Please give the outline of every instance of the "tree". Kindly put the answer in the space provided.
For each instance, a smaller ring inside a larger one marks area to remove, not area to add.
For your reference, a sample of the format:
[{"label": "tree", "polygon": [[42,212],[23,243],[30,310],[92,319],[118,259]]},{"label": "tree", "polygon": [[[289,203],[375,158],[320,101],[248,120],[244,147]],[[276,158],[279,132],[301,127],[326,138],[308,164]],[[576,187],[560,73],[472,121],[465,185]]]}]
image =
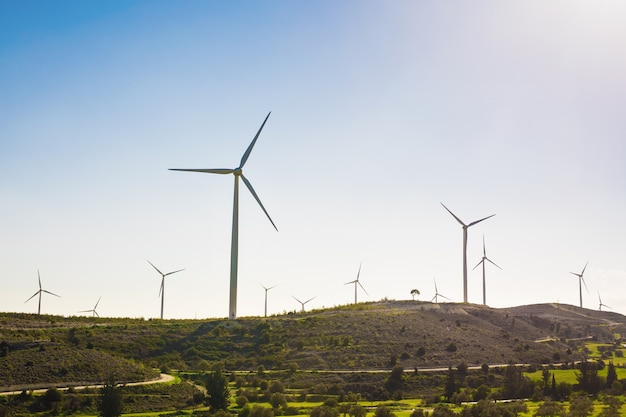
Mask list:
[{"label": "tree", "polygon": [[539,417],[565,417],[565,411],[564,407],[560,404],[553,401],[549,400],[540,405],[534,415],[534,416]]},{"label": "tree", "polygon": [[101,417],[117,417],[121,415],[123,407],[123,397],[121,392],[121,388],[117,386],[114,376],[109,376],[100,391],[100,401],[98,407]]},{"label": "tree", "polygon": [[600,413],[597,417],[617,417],[621,416],[620,410],[622,402],[619,398],[612,396],[607,396],[603,397],[603,402],[606,407]]},{"label": "tree", "polygon": [[607,389],[611,389],[613,385],[614,382],[617,381],[617,374],[613,362],[609,362],[608,368],[607,371],[606,382],[605,386]]},{"label": "tree", "polygon": [[313,409],[310,414],[310,417],[339,417],[339,412],[337,409],[326,406],[320,406]]},{"label": "tree", "polygon": [[580,364],[579,371],[581,371],[576,373],[576,376],[580,389],[590,394],[597,394],[600,390],[604,384],[603,378],[598,375],[598,367],[596,363],[590,362],[583,360]]},{"label": "tree", "polygon": [[452,368],[453,367],[449,367],[444,390],[444,395],[449,401],[456,392],[456,388],[455,373]]},{"label": "tree", "polygon": [[226,410],[230,404],[230,391],[228,387],[228,382],[222,373],[221,369],[218,369],[211,373],[205,376],[204,380],[207,391],[207,397],[206,401],[212,411],[215,412],[218,410]]},{"label": "tree", "polygon": [[367,413],[367,411],[364,407],[357,404],[353,404],[350,409],[348,413],[350,416],[355,417],[365,417]]},{"label": "tree", "polygon": [[586,395],[582,395],[576,397],[571,400],[570,407],[568,417],[586,417],[592,414],[594,408],[592,400]]},{"label": "tree", "polygon": [[374,417],[396,417],[396,416],[390,409],[383,405],[379,405],[376,409],[374,415]]},{"label": "tree", "polygon": [[420,291],[416,289],[412,289],[411,292],[410,292],[413,298],[414,301],[415,299],[415,297],[420,295]]}]

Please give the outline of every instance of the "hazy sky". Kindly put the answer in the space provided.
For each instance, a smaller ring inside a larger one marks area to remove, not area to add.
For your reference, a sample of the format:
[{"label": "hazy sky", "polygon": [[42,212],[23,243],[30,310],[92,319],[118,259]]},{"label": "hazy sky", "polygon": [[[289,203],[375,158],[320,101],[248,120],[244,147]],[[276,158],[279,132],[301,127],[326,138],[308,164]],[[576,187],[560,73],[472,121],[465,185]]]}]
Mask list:
[{"label": "hazy sky", "polygon": [[487,301],[493,308],[551,301],[578,305],[578,273],[588,261],[584,307],[598,309],[598,291],[611,310],[626,314],[626,6],[623,1],[184,1],[0,1],[0,311],[37,312],[37,299],[24,303],[37,289],[38,269],[44,288],[62,297],[43,296],[42,313],[69,315],[92,308],[101,295],[98,311],[102,316],[159,317],[159,277],[147,260],[166,272],[187,268],[166,279],[165,318],[227,317],[233,177],[173,171],[167,168],[235,168],[268,112],[272,113],[244,170],[277,226],[277,233],[246,189],[241,187],[238,316],[263,315],[264,286],[278,285],[267,294],[270,314],[301,309],[292,296],[302,300],[316,297],[306,309],[353,303],[356,273],[362,261],[360,301],[411,299],[410,290],[419,289],[422,301],[433,298],[435,276],[440,294],[462,302],[462,227],[440,205],[441,201],[466,223],[497,214],[468,230],[469,302],[482,303],[481,269],[471,270],[481,259],[484,233],[488,257],[504,269],[487,269]]}]

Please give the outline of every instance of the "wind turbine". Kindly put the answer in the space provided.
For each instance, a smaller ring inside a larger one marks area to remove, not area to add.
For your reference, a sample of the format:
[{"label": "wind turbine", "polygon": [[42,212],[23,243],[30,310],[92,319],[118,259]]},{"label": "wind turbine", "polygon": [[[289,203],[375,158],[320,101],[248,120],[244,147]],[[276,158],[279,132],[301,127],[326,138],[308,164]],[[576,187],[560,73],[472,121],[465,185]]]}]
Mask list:
[{"label": "wind turbine", "polygon": [[238,256],[238,221],[239,199],[239,179],[240,177],[267,217],[276,230],[278,230],[250,183],[243,174],[242,170],[249,157],[252,150],[265,124],[271,113],[270,111],[266,117],[251,143],[246,150],[241,159],[238,167],[233,169],[225,169],[221,168],[213,169],[171,169],[169,170],[221,174],[234,174],[234,180],[233,218],[232,223],[231,248],[230,285],[229,318],[232,320],[236,319],[237,301],[237,278]]},{"label": "wind turbine", "polygon": [[443,203],[440,204],[462,225],[463,233],[463,302],[466,303],[468,302],[467,289],[467,232],[468,228],[491,217],[495,216],[495,214],[486,217],[476,221],[466,224],[446,207]]},{"label": "wind turbine", "polygon": [[436,281],[434,278],[435,294],[435,296],[431,299],[431,303],[434,300],[437,305],[438,303],[438,297],[440,297],[450,300],[450,299],[446,297],[439,293],[438,292]]},{"label": "wind turbine", "polygon": [[500,269],[503,269],[500,267],[487,257],[486,252],[484,234],[483,236],[483,255],[482,259],[473,269],[473,270],[477,268],[478,266],[482,264],[482,269],[483,275],[482,273],[483,281],[483,305],[486,305],[486,289],[485,268],[485,261],[489,262]]},{"label": "wind turbine", "polygon": [[599,307],[599,311],[603,311],[602,310],[603,305],[604,307],[611,308],[611,307],[605,304],[603,304],[601,299],[600,296],[599,292],[598,291]]},{"label": "wind turbine", "polygon": [[46,293],[60,298],[60,296],[49,291],[42,289],[41,281],[40,276],[39,269],[38,271],[38,276],[39,290],[36,292],[29,298],[25,301],[25,303],[29,301],[33,298],[38,295],[38,313],[36,314],[40,315],[41,305],[41,301],[42,293]]},{"label": "wind turbine", "polygon": [[99,303],[101,299],[101,297],[100,297],[95,305],[93,309],[89,310],[78,311],[80,312],[78,313],[87,312],[91,312],[93,317],[99,317],[99,315],[96,310]]},{"label": "wind turbine", "polygon": [[186,269],[182,269],[167,273],[163,273],[155,266],[148,260],[148,262],[162,277],[161,285],[160,287],[159,294],[161,297],[161,311],[160,318],[163,319],[164,303],[164,287],[165,277],[184,270]]},{"label": "wind turbine", "polygon": [[261,284],[260,285],[264,288],[265,292],[265,303],[264,316],[267,317],[267,295],[268,291],[276,287],[276,285],[268,288],[269,287],[266,287]]},{"label": "wind turbine", "polygon": [[360,282],[359,279],[362,263],[361,263],[358,270],[357,277],[355,280],[346,283],[343,285],[354,284],[354,291],[355,299],[354,303],[357,304],[357,286],[360,286],[365,293],[369,296],[369,295],[365,289]]},{"label": "wind turbine", "polygon": [[306,304],[315,298],[317,297],[315,297],[311,298],[306,301],[303,302],[298,299],[294,296],[291,297],[293,298],[301,304],[301,312],[304,312],[305,310],[304,308],[305,304]]},{"label": "wind turbine", "polygon": [[581,309],[583,307],[582,296],[582,284],[584,284],[588,292],[588,290],[583,276],[585,271],[588,264],[588,260],[580,274],[573,272],[569,272],[572,274],[579,277],[579,295],[580,305]]}]

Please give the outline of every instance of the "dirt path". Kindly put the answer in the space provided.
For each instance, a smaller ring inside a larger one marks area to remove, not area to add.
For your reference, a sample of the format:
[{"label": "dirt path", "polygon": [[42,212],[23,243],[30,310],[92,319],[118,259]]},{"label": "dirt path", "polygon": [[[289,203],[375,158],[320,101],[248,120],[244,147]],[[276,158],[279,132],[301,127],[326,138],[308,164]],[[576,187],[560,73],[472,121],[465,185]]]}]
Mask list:
[{"label": "dirt path", "polygon": [[[71,387],[69,386],[62,387],[51,384],[48,388],[38,388],[34,389],[27,386],[19,390],[9,391],[0,391],[1,396],[15,395],[19,394],[24,390],[30,391],[32,389],[32,393],[43,393],[51,388],[55,388],[61,391],[66,391]],[[144,385],[170,382],[175,379],[172,375],[161,373],[159,378],[157,379],[146,381],[128,383],[119,385],[129,386]],[[86,385],[82,386],[70,386],[75,389],[96,388],[101,388],[103,385]],[[62,385],[64,383],[59,383]]]}]

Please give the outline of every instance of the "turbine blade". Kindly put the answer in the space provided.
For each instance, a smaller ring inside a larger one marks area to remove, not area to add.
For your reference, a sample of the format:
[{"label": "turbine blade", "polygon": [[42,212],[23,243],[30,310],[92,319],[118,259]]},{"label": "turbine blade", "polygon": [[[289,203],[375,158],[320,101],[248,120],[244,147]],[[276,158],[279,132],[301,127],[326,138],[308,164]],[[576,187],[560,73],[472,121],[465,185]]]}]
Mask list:
[{"label": "turbine blade", "polygon": [[313,297],[304,302],[304,304],[305,304],[311,301],[317,297]]},{"label": "turbine blade", "polygon": [[79,313],[86,312],[91,312],[94,310],[81,310],[83,311],[78,311]]},{"label": "turbine blade", "polygon": [[476,224],[485,220],[494,216],[496,215],[494,214],[489,216],[488,216],[479,220],[473,222],[468,225],[467,227],[470,227]]},{"label": "turbine blade", "polygon": [[165,274],[165,276],[166,276],[177,273],[178,272],[184,271],[186,269],[182,269],[178,270],[171,272]]},{"label": "turbine blade", "polygon": [[487,258],[483,258],[474,268],[471,269],[474,270],[480,265],[485,261],[483,260]]},{"label": "turbine blade", "polygon": [[584,267],[581,273],[581,275],[583,275],[585,271],[589,261],[588,260]]},{"label": "turbine blade", "polygon": [[163,291],[164,287],[164,277],[163,277],[160,288],[158,295],[160,297]]},{"label": "turbine blade", "polygon": [[38,269],[38,278],[39,288],[41,291],[42,286],[41,284],[40,273]]},{"label": "turbine blade", "polygon": [[440,203],[459,223],[463,226],[467,226],[462,222],[464,221],[461,220],[453,213],[442,203]]},{"label": "turbine blade", "polygon": [[367,292],[360,282],[357,281],[357,283],[362,289],[366,294],[367,295],[369,296],[368,292]]},{"label": "turbine blade", "polygon": [[582,276],[580,274],[572,272],[569,273],[572,274],[580,278]]},{"label": "turbine blade", "polygon": [[45,290],[42,289],[41,292],[44,292],[51,295],[61,298],[60,296],[49,291]]},{"label": "turbine blade", "polygon": [[101,298],[100,296],[97,302],[94,307],[94,311],[96,309],[101,299]]},{"label": "turbine blade", "polygon": [[244,183],[258,203],[275,229],[277,232],[278,230],[276,226],[271,218],[263,205],[260,200],[249,181],[245,178],[243,174],[240,175]]},{"label": "turbine blade", "polygon": [[485,238],[483,233],[483,251],[484,257],[486,257],[486,253]]},{"label": "turbine blade", "polygon": [[220,168],[216,169],[168,169],[173,171],[194,172],[208,173],[219,174],[232,174],[235,170],[233,169]]},{"label": "turbine blade", "polygon": [[500,267],[495,263],[489,259],[487,258],[485,258],[485,259],[495,266],[502,270],[502,268]]},{"label": "turbine blade", "polygon": [[297,301],[302,304],[302,302],[294,296],[291,297],[293,298]]},{"label": "turbine blade", "polygon": [[39,294],[41,290],[38,291],[25,301],[24,303],[26,303]]},{"label": "turbine blade", "polygon": [[272,112],[269,112],[259,129],[257,133],[245,152],[241,159],[240,163],[239,168],[243,168],[260,134],[263,128],[271,113]]},{"label": "turbine blade", "polygon": [[359,281],[360,273],[362,265],[362,263],[361,261],[357,275],[357,280],[356,278],[357,283]]},{"label": "turbine blade", "polygon": [[148,260],[148,262],[159,274],[163,276],[164,274],[155,266]]},{"label": "turbine blade", "polygon": [[97,311],[94,310],[93,312],[95,315],[96,316],[99,318],[99,313],[98,315]]},{"label": "turbine blade", "polygon": [[355,284],[353,283],[358,283],[358,280],[355,280],[348,282],[343,285]]}]

